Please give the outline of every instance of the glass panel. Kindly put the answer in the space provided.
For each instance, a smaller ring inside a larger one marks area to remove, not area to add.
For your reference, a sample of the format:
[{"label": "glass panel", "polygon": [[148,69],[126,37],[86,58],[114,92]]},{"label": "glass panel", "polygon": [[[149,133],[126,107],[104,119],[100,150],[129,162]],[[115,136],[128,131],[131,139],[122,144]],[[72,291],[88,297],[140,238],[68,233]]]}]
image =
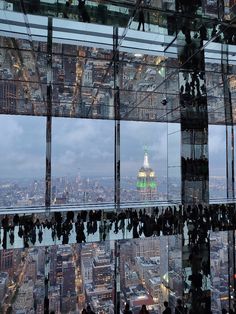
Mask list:
[{"label": "glass panel", "polygon": [[158,200],[162,201],[167,199],[167,147],[166,143],[167,129],[167,124],[149,124],[142,122],[121,122],[121,201],[124,202],[131,201]]},{"label": "glass panel", "polygon": [[71,204],[113,202],[114,197],[114,122],[111,121],[73,120],[58,118],[53,119],[52,144],[52,204]]},{"label": "glass panel", "polygon": [[180,124],[174,124],[168,123],[168,149],[167,153],[168,163],[167,168],[168,166],[167,181],[167,191],[168,189],[167,197],[168,201],[180,201],[181,199],[181,169],[180,160],[181,162],[180,153],[181,144],[180,141],[181,141]]},{"label": "glass panel", "polygon": [[[10,250],[0,251],[1,279],[1,309],[5,312],[12,310],[15,312],[23,311],[40,313],[44,313],[45,307],[45,287],[48,286],[48,291],[49,311],[55,311],[55,313],[63,313],[78,310],[80,313],[89,303],[93,310],[109,313],[113,310],[113,277],[112,272],[114,269],[114,242],[106,242],[98,244],[94,244],[55,246],[21,250]],[[49,272],[49,284],[45,279]]]},{"label": "glass panel", "polygon": [[121,308],[123,308],[125,303],[129,301],[130,307],[134,314],[138,313],[144,303],[151,314],[164,311],[164,301],[169,301],[170,308],[173,310],[176,303],[176,299],[182,296],[182,266],[181,237],[175,236],[162,237],[157,238],[143,239],[139,239],[128,241],[120,241],[120,260],[121,290]]},{"label": "glass panel", "polygon": [[1,175],[0,180],[0,206],[21,206],[44,205],[45,191],[45,185],[44,181],[45,169],[45,119],[41,117],[31,117],[9,116],[1,115],[0,120],[1,130],[0,135],[1,151],[5,153],[0,155],[0,171]]},{"label": "glass panel", "polygon": [[210,198],[211,202],[220,202],[227,197],[226,162],[226,151],[225,153],[226,146],[226,142],[225,133],[226,131],[224,126],[216,126],[210,125],[209,128],[209,188]]},{"label": "glass panel", "polygon": [[22,40],[18,39],[1,37],[0,40],[2,48],[0,50],[1,55],[0,58],[0,70],[1,76],[0,89],[1,113],[18,114],[45,115],[46,111],[47,100],[46,96],[47,90],[47,67],[46,44],[37,42],[32,43],[27,40]]},{"label": "glass panel", "polygon": [[113,74],[112,52],[108,50],[92,48],[88,49],[78,46],[60,45],[56,44],[54,47],[53,62],[53,90],[52,111],[54,115],[59,116],[101,118],[109,119],[114,118],[113,99],[113,84],[114,79]]},{"label": "glass panel", "polygon": [[8,313],[12,312],[19,313],[25,312],[32,313],[44,313],[45,285],[45,247],[40,247],[42,248],[6,250],[0,251],[0,261],[1,273],[0,271],[1,287],[0,301],[2,313]]},{"label": "glass panel", "polygon": [[210,258],[211,276],[212,286],[211,303],[211,307],[213,314],[220,314],[223,308],[228,309],[229,307],[229,278],[228,273],[229,269],[228,258],[228,232],[224,231],[225,232],[210,232]]}]

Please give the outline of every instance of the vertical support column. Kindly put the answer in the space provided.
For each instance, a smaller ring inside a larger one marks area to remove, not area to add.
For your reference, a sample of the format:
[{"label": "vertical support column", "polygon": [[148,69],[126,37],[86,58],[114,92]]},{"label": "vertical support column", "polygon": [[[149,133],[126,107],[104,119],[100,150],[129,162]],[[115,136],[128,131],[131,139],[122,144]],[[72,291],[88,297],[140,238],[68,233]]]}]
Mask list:
[{"label": "vertical support column", "polygon": [[226,135],[226,164],[227,186],[227,199],[233,199],[235,194],[234,189],[234,137],[233,116],[232,109],[231,94],[229,86],[228,77],[228,45],[222,44],[221,58],[221,62],[222,78],[224,90],[224,103],[225,113]]},{"label": "vertical support column", "polygon": [[[231,123],[231,125],[226,125],[226,161],[227,183],[227,199],[233,200],[235,195],[234,188],[234,127]],[[236,294],[235,287],[236,289],[235,268],[235,230],[228,230],[228,265],[229,287],[229,309],[235,309],[236,305]],[[234,206],[232,206],[231,210],[235,210]]]},{"label": "vertical support column", "polygon": [[[227,199],[233,200],[235,195],[234,188],[234,127],[231,123],[231,125],[226,125],[226,161],[227,183]],[[235,230],[228,230],[228,265],[229,287],[229,308],[235,310],[236,308],[236,294],[235,287],[236,289],[235,266]],[[235,211],[235,205],[230,209]]]},{"label": "vertical support column", "polygon": [[[185,240],[183,244],[183,268],[186,275],[184,281],[186,303],[193,313],[209,313],[211,308],[209,295],[210,289],[208,282],[210,267],[210,243],[206,233],[202,236],[200,217],[202,206],[209,205],[209,180],[208,157],[208,124],[207,97],[205,92],[205,88],[201,87],[205,85],[205,76],[204,53],[201,49],[203,44],[199,39],[191,38],[191,34],[186,32],[186,44],[183,48],[179,50],[179,56],[181,63],[181,67],[179,75],[180,86],[180,104],[181,126],[181,170],[182,186],[181,197],[189,230],[183,230]],[[191,51],[192,55],[186,54],[186,51]]]},{"label": "vertical support column", "polygon": [[48,19],[48,27],[47,48],[47,107],[46,128],[46,170],[45,185],[46,183],[45,192],[45,205],[48,209],[49,208],[51,203],[51,142],[52,120],[52,19],[50,16]]},{"label": "vertical support column", "polygon": [[114,26],[113,31],[113,50],[114,72],[114,101],[115,123],[115,160],[114,164],[115,168],[114,170],[115,174],[114,198],[115,207],[116,211],[119,211],[120,207],[120,103],[119,82],[119,60],[118,39],[118,28]]},{"label": "vertical support column", "polygon": [[[114,170],[115,174],[114,197],[115,208],[116,212],[120,210],[120,104],[119,81],[119,61],[118,38],[118,27],[113,27],[113,51],[114,73],[114,102],[115,124],[115,159],[114,164],[115,168]],[[120,314],[120,246],[119,241],[115,241],[115,262],[114,285],[114,314]]]},{"label": "vertical support column", "polygon": [[233,181],[235,180],[234,175],[234,128],[233,124],[229,125],[226,125],[226,161],[227,189],[227,199],[231,200],[234,199],[235,194],[234,189],[235,182]]},{"label": "vertical support column", "polygon": [[[229,86],[228,75],[228,45],[222,43],[222,49],[221,54],[222,58],[221,60],[222,78],[224,89],[224,99],[225,113],[226,135],[226,166],[227,188],[227,200],[233,200],[235,196],[235,192],[234,163],[234,133],[233,118],[232,107],[231,94]],[[236,310],[236,294],[235,261],[235,230],[228,230],[228,265],[229,287],[229,308]],[[231,209],[235,211],[235,207],[233,205]]]}]

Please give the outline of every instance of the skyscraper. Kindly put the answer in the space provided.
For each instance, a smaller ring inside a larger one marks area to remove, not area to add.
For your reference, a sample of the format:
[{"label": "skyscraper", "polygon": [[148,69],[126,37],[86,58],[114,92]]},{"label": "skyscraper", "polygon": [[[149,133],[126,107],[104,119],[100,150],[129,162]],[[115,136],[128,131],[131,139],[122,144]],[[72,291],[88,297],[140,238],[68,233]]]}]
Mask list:
[{"label": "skyscraper", "polygon": [[151,167],[150,167],[149,163],[147,150],[145,150],[144,156],[144,160],[143,165],[140,169],[138,173],[137,180],[137,189],[139,192],[141,201],[142,200],[153,200],[157,198],[157,186],[155,173]]},{"label": "skyscraper", "polygon": [[111,268],[110,256],[108,255],[103,251],[102,251],[94,258],[93,265],[93,281],[94,285],[105,285],[109,284],[112,277]]},{"label": "skyscraper", "polygon": [[4,272],[9,272],[7,273],[11,276],[13,275],[14,267],[14,250],[1,250],[0,253],[0,270]]},{"label": "skyscraper", "polygon": [[75,268],[72,261],[66,262],[64,261],[62,264],[62,310],[66,312],[69,312],[75,310],[76,304],[75,282]]}]

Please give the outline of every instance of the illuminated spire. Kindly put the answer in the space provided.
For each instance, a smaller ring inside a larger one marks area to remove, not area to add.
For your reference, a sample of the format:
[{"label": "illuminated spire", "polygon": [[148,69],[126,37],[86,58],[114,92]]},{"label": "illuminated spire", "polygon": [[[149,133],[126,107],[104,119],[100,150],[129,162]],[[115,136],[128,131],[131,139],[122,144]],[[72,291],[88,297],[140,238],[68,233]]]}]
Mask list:
[{"label": "illuminated spire", "polygon": [[144,154],[144,161],[143,165],[144,169],[146,169],[150,168],[148,158],[147,147],[145,147]]}]

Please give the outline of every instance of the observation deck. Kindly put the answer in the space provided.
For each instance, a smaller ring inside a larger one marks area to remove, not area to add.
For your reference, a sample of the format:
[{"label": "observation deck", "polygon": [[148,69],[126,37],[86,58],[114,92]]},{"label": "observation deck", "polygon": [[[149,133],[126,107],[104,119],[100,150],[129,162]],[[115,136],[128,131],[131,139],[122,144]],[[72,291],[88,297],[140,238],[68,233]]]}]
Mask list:
[{"label": "observation deck", "polygon": [[[149,6],[142,6],[145,13],[145,32],[137,30],[140,2],[107,2],[87,1],[86,7],[91,18],[91,23],[81,23],[76,3],[72,2],[67,20],[63,16],[64,0],[51,3],[39,1],[32,5],[30,1],[10,1],[1,5],[6,10],[0,10],[1,46],[1,57],[0,62],[1,84],[9,84],[18,91],[12,95],[1,93],[3,105],[0,109],[0,114],[14,114],[44,116],[48,115],[47,101],[51,101],[50,116],[98,119],[112,119],[157,122],[172,122],[179,123],[181,119],[181,112],[194,113],[195,109],[184,109],[180,104],[180,86],[179,75],[187,65],[185,71],[191,73],[188,64],[191,59],[197,58],[204,52],[205,64],[205,75],[207,83],[203,97],[207,98],[208,120],[209,124],[228,124],[222,100],[221,64],[226,62],[229,69],[229,78],[232,87],[231,98],[234,124],[235,118],[235,80],[234,71],[236,64],[236,47],[231,37],[227,39],[235,29],[234,18],[234,6],[226,18],[217,24],[217,31],[213,34],[217,12],[213,14],[198,8],[193,12],[177,12],[173,4],[154,0]],[[183,29],[184,23],[189,25],[193,46],[199,47],[180,62],[177,54],[184,52],[186,44]],[[117,88],[114,71],[115,65],[123,73]],[[119,113],[114,108],[114,98],[119,87]],[[202,24],[207,29],[202,45],[199,31]],[[41,60],[48,60],[48,53],[51,59],[51,66]],[[52,90],[50,95],[46,96],[49,83]],[[86,79],[91,71],[93,67],[93,74],[90,80]],[[163,99],[167,101],[163,106]],[[113,33],[116,27],[117,33]]]}]

